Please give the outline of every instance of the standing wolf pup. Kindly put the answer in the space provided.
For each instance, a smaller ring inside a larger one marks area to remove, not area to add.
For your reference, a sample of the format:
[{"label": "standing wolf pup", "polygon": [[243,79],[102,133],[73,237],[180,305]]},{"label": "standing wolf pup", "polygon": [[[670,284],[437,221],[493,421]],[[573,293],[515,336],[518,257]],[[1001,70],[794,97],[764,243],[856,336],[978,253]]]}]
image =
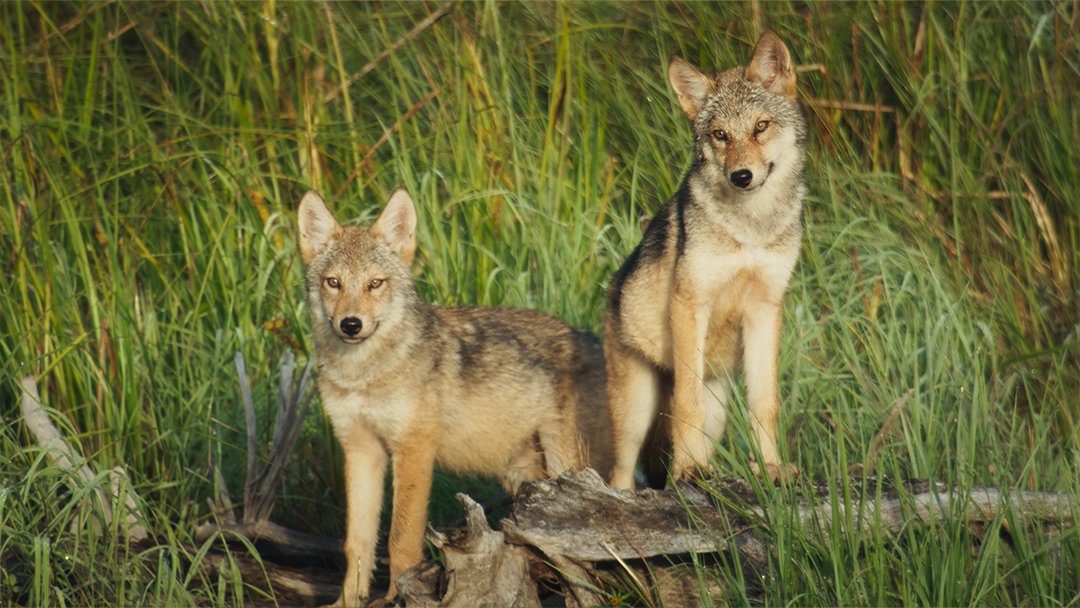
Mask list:
[{"label": "standing wolf pup", "polygon": [[461,472],[496,475],[510,493],[523,481],[556,475],[571,468],[610,466],[610,439],[605,415],[602,349],[594,337],[545,314],[527,310],[487,308],[440,308],[419,301],[409,270],[415,251],[416,212],[407,191],[397,190],[373,227],[341,227],[316,193],[307,192],[299,207],[300,251],[306,266],[306,286],[320,372],[318,382],[324,407],[344,451],[347,512],[345,550],[347,569],[340,605],[354,605],[369,594],[387,461],[393,469],[393,510],[389,540],[391,581],[388,597],[394,597],[396,578],[405,570],[421,561],[427,509],[434,465]]},{"label": "standing wolf pup", "polygon": [[671,479],[684,479],[710,462],[714,439],[722,436],[726,420],[725,394],[741,354],[746,379],[750,416],[765,472],[774,478],[798,473],[794,466],[780,463],[776,442],[779,403],[777,372],[783,297],[801,247],[806,125],[796,102],[795,74],[788,49],[773,32],[762,34],[748,65],[710,76],[676,56],[670,61],[668,77],[682,108],[693,123],[695,159],[676,194],[650,221],[642,240],[615,276],[609,288],[604,347],[608,378],[608,405],[613,427],[615,462],[610,478],[613,488],[633,489],[635,463],[651,428],[667,430],[671,454]]}]

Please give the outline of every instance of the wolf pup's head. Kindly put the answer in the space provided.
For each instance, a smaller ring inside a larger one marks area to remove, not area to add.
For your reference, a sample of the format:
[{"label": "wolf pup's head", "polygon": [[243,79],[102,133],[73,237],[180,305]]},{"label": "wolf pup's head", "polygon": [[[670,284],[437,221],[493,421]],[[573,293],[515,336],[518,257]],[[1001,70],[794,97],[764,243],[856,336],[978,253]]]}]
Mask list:
[{"label": "wolf pup's head", "polygon": [[388,327],[399,321],[415,294],[409,268],[416,250],[416,214],[412,199],[405,190],[399,189],[393,193],[381,215],[373,226],[340,226],[319,195],[310,191],[303,196],[299,209],[300,252],[307,267],[306,284],[316,340],[358,345],[368,339],[382,327]]},{"label": "wolf pup's head", "polygon": [[804,161],[803,145],[806,137],[806,126],[796,101],[795,73],[789,51],[777,35],[767,30],[759,39],[748,66],[729,69],[711,77],[677,56],[672,58],[668,70],[669,79],[682,108],[693,123],[700,173],[710,191],[720,194],[726,200],[736,200],[757,194],[773,180],[777,182],[800,177]]}]

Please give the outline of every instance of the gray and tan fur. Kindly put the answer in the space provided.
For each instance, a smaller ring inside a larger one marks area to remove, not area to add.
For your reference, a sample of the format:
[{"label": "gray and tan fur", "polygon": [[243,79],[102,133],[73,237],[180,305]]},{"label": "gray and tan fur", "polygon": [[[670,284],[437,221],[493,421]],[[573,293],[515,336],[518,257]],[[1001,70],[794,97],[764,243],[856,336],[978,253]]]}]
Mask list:
[{"label": "gray and tan fur", "polygon": [[604,471],[611,463],[609,430],[604,412],[604,373],[601,348],[595,337],[537,311],[501,308],[443,308],[422,303],[417,295],[409,268],[415,252],[416,215],[412,200],[404,190],[396,191],[373,227],[341,227],[316,193],[308,192],[299,208],[300,249],[306,265],[306,285],[319,368],[319,387],[324,407],[344,451],[347,512],[345,551],[348,568],[339,604],[352,605],[369,595],[386,467],[392,466],[393,506],[389,543],[392,598],[397,576],[421,560],[430,486],[435,465],[453,471],[497,476],[510,493],[523,482],[591,464]]},{"label": "gray and tan fur", "polygon": [[[651,220],[641,241],[615,276],[609,288],[604,347],[607,361],[609,411],[613,427],[616,460],[609,479],[614,487],[629,489],[634,485],[634,466],[651,430],[671,453],[671,479],[685,478],[708,464],[726,423],[725,401],[732,375],[741,361],[745,375],[750,415],[764,471],[775,478],[797,472],[793,466],[780,463],[776,434],[779,405],[777,366],[782,320],[782,300],[801,247],[806,125],[796,102],[795,75],[789,51],[775,34],[767,32],[759,40],[749,64],[709,76],[676,56],[669,64],[669,79],[681,106],[694,125],[695,158],[678,191]],[[645,458],[646,473],[655,473],[655,453]]]}]

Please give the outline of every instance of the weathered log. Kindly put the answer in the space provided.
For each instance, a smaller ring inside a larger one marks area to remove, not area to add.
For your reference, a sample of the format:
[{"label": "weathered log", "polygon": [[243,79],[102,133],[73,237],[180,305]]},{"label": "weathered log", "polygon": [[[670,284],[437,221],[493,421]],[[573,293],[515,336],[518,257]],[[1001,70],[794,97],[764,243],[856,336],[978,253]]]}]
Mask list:
[{"label": "weathered log", "polygon": [[[759,561],[765,559],[764,548],[746,521],[730,512],[716,509],[705,493],[690,486],[682,486],[673,490],[644,490],[634,493],[609,488],[595,471],[588,469],[567,473],[558,479],[527,483],[520,490],[512,508],[512,517],[501,521],[501,527],[510,543],[533,546],[548,556],[560,556],[580,561],[598,561],[645,558],[660,555],[711,552],[724,549],[730,542],[749,557]],[[721,531],[731,529],[738,531],[733,537],[727,537]]]},{"label": "weathered log", "polygon": [[248,601],[252,605],[266,605],[289,606],[319,605],[331,602],[340,594],[340,574],[324,568],[311,567],[301,568],[283,566],[264,559],[260,559],[246,552],[237,551],[227,555],[213,552],[207,553],[202,557],[201,564],[208,576],[222,576],[234,569],[238,571],[244,583],[250,587]]},{"label": "weathered log", "polygon": [[[95,484],[98,476],[77,449],[65,440],[53,423],[41,402],[36,382],[32,376],[25,376],[19,380],[22,389],[21,412],[24,423],[39,445],[57,467],[72,474],[71,486],[75,487]],[[140,511],[138,498],[131,486],[127,473],[121,466],[108,470],[108,490],[99,483],[90,494],[96,501],[102,514],[102,527],[96,531],[100,534],[111,527],[114,517],[113,506],[117,505],[123,510],[122,527],[129,541],[141,541],[148,537],[144,514]]]},{"label": "weathered log", "polygon": [[207,541],[216,534],[224,534],[226,541],[228,533],[238,535],[265,546],[264,554],[313,560],[337,559],[342,556],[342,543],[341,539],[316,536],[291,529],[267,520],[255,523],[228,523],[218,524],[207,522],[196,527],[195,532],[195,540],[201,543]]},{"label": "weathered log", "polygon": [[244,488],[244,506],[242,522],[246,524],[256,524],[268,520],[273,508],[278,488],[287,463],[298,439],[301,426],[309,410],[315,391],[308,391],[314,360],[309,360],[302,373],[298,385],[294,388],[295,357],[291,351],[285,351],[279,363],[279,390],[273,435],[266,464],[259,466],[256,415],[243,355],[237,350],[234,359],[240,385],[247,437],[247,477]]},{"label": "weathered log", "polygon": [[[515,576],[500,576],[501,583],[461,585],[461,581],[493,581],[493,556],[503,555],[500,540],[542,556],[551,572],[559,579],[567,606],[584,606],[604,603],[595,584],[621,570],[640,589],[651,588],[661,602],[687,594],[676,603],[692,602],[701,589],[690,567],[664,567],[662,561],[647,565],[648,558],[735,551],[752,566],[764,566],[769,552],[768,518],[750,483],[740,480],[718,480],[706,485],[682,485],[663,491],[628,492],[610,489],[593,470],[569,472],[557,479],[526,483],[515,498],[510,516],[500,522],[501,532],[489,531],[476,504],[460,496],[470,513],[464,533],[432,536],[447,555],[447,571],[426,564],[414,570],[424,582],[411,587],[407,580],[402,595],[408,605],[512,605],[506,593],[519,589],[524,570],[520,564],[511,569]],[[980,488],[964,491],[938,484],[917,481],[901,492],[888,488],[870,498],[841,504],[829,501],[835,493],[826,485],[806,485],[789,507],[805,528],[830,534],[832,525],[844,526],[846,534],[867,535],[875,528],[896,532],[916,521],[931,524],[945,518],[958,519],[976,527],[996,519],[1008,508],[1025,525],[1071,526],[1076,509],[1068,495]],[[439,594],[453,579],[458,581],[454,594]],[[854,485],[876,483],[864,479],[851,481]]]},{"label": "weathered log", "polygon": [[[555,480],[525,483],[515,500],[511,517],[502,521],[501,527],[510,543],[534,547],[547,555],[557,555],[580,561],[645,558],[660,555],[712,552],[735,549],[754,562],[764,560],[766,550],[758,531],[766,520],[764,508],[755,504],[751,486],[735,479],[719,482],[707,491],[689,484],[662,491],[645,490],[634,493],[610,489],[593,470],[573,471]],[[1007,508],[1027,522],[1071,525],[1075,508],[1067,494],[1001,490],[983,487],[964,491],[925,482],[905,493],[888,493],[880,499],[869,499],[848,505],[829,503],[827,486],[819,486],[791,507],[804,526],[827,534],[834,523],[857,528],[848,532],[868,533],[877,526],[896,533],[915,519],[928,523],[951,517],[974,524],[991,522]],[[713,501],[719,495],[738,508],[721,508]]]},{"label": "weathered log", "polygon": [[[397,583],[399,592],[409,606],[430,607],[436,606],[465,607],[484,605],[520,608],[540,608],[536,582],[530,576],[530,555],[526,549],[506,543],[502,533],[496,532],[489,527],[482,507],[466,494],[456,494],[466,513],[466,526],[448,535],[430,530],[427,538],[444,551],[445,569],[441,572],[424,564],[407,572]],[[432,584],[441,576],[445,584]]]}]

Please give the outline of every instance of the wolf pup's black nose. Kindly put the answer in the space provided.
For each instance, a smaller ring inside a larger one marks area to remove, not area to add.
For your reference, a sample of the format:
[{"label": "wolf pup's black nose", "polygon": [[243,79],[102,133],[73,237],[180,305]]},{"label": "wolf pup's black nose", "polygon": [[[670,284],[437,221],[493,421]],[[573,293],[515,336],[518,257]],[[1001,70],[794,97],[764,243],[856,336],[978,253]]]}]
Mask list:
[{"label": "wolf pup's black nose", "polygon": [[744,169],[733,172],[730,176],[730,180],[733,185],[741,189],[747,187],[751,182],[753,178],[753,173],[749,170]]},{"label": "wolf pup's black nose", "polygon": [[340,323],[341,330],[346,334],[350,336],[355,336],[362,330],[362,320],[355,317],[345,317]]}]

